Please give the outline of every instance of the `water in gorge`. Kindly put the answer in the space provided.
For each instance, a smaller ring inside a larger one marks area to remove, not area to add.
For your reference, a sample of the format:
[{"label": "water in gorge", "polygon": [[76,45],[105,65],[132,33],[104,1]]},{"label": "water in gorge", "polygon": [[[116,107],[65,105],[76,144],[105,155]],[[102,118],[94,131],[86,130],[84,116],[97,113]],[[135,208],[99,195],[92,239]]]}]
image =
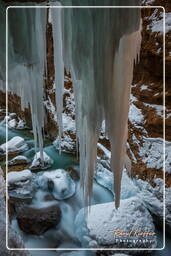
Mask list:
[{"label": "water in gorge", "polygon": [[[80,209],[84,207],[82,191],[80,188],[79,169],[78,159],[73,155],[65,153],[60,154],[51,143],[50,141],[47,141],[44,150],[54,161],[53,165],[49,168],[43,171],[42,170],[36,171],[33,175],[33,179],[35,183],[43,173],[57,169],[61,168],[67,170],[67,168],[72,167],[74,168],[76,179],[74,180],[76,187],[76,191],[74,195],[67,199],[63,200],[58,200],[52,197],[51,197],[49,202],[45,198],[51,195],[51,192],[47,189],[48,190],[43,190],[39,188],[36,189],[34,196],[32,200],[29,204],[30,207],[41,208],[56,205],[60,207],[62,214],[61,220],[57,227],[50,229],[43,234],[38,236],[33,235],[29,235],[21,231],[17,223],[15,213],[12,218],[12,227],[20,234],[23,239],[25,247],[28,248],[81,248],[81,243],[79,242],[75,232],[75,225],[74,220]],[[20,136],[24,138],[29,147],[28,149],[20,154],[32,160],[35,153],[34,150],[34,142],[32,133],[28,130],[22,130],[8,129],[8,140],[16,136]],[[93,190],[92,205],[96,204],[100,204],[109,202],[113,202],[113,194],[110,190],[105,187],[101,185],[94,179],[93,183]],[[0,144],[4,143],[6,134],[6,127],[1,120],[0,127]],[[159,230],[157,231],[158,237],[158,247],[162,246],[162,234]],[[46,255],[47,252],[31,251],[32,255]],[[62,252],[48,251],[48,255],[62,255]],[[168,255],[163,251],[159,254],[156,251],[153,255]],[[83,252],[87,255],[95,255],[95,252]],[[122,199],[126,199],[130,194],[122,195]],[[170,240],[171,241],[169,237],[166,237],[167,244]],[[2,167],[5,161],[1,161]]]}]

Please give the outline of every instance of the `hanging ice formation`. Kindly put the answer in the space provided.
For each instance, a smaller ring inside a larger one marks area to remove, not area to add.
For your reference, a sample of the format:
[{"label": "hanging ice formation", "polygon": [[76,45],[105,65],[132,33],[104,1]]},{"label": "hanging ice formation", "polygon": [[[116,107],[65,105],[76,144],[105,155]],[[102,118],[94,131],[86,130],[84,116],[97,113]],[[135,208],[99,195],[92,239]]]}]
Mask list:
[{"label": "hanging ice formation", "polygon": [[[93,177],[96,164],[97,148],[97,143],[101,127],[102,121],[105,120],[106,128],[106,133],[110,139],[111,147],[111,169],[114,175],[115,206],[119,207],[122,171],[126,157],[127,124],[129,104],[130,86],[132,80],[134,61],[136,61],[140,48],[141,39],[140,24],[140,9],[136,8],[81,8],[60,9],[52,8],[51,11],[53,31],[55,70],[55,78],[57,110],[60,132],[62,134],[62,118],[63,74],[64,66],[71,74],[73,82],[76,107],[76,118],[77,138],[79,143],[81,182],[85,197],[85,205],[90,205],[92,189]],[[44,123],[43,112],[43,75],[45,67],[45,33],[46,11],[41,11],[37,8],[34,12],[27,9],[18,10],[14,13],[14,17],[17,17],[17,21],[13,22],[13,16],[9,16],[11,21],[9,25],[10,32],[9,45],[10,52],[9,67],[9,82],[11,90],[21,96],[23,108],[29,103],[31,107],[33,126],[36,142],[38,137],[39,145],[42,149],[42,131]],[[91,6],[102,5],[110,6],[139,5],[139,0],[60,0],[61,4],[70,6],[79,5]],[[15,34],[22,20],[22,29],[19,34]],[[56,1],[54,5],[60,5]]]},{"label": "hanging ice formation", "polygon": [[[46,71],[46,30],[47,18],[46,9],[20,8],[13,8],[8,10],[8,37],[7,41],[8,59],[8,86],[7,90],[21,97],[21,105],[22,109],[30,107],[31,111],[32,123],[35,142],[35,148],[39,147],[41,152],[41,156],[43,160],[43,138],[44,116],[43,96],[44,92],[44,75]],[[2,2],[0,8],[2,20],[1,25],[3,35],[0,43],[2,46],[0,55],[1,57],[0,78],[1,82],[0,83],[1,89],[5,90],[5,46],[5,7]]]},{"label": "hanging ice formation", "polygon": [[[77,137],[79,142],[80,160],[81,183],[85,197],[85,205],[90,205],[92,189],[93,177],[96,164],[97,150],[97,143],[101,128],[102,121],[105,120],[106,126],[106,133],[110,139],[111,147],[111,168],[114,174],[115,206],[119,207],[122,171],[126,158],[126,151],[127,129],[130,89],[133,73],[133,66],[139,52],[141,40],[140,23],[140,9],[130,8],[98,8],[90,8],[55,9],[51,9],[54,41],[55,71],[59,72],[64,67],[61,59],[59,63],[59,51],[61,51],[61,43],[63,46],[63,57],[66,68],[70,71],[73,82],[76,107],[76,119]],[[107,0],[104,5],[114,5],[116,6],[131,5],[139,5],[139,0]],[[83,1],[73,0],[69,0],[64,4],[71,5],[103,5],[105,1],[89,0]],[[62,98],[62,92],[61,85],[56,82],[57,90],[57,94]],[[62,16],[63,26],[60,27],[59,17]],[[63,33],[63,37],[61,37],[60,29]],[[62,110],[61,105],[56,107]]]}]

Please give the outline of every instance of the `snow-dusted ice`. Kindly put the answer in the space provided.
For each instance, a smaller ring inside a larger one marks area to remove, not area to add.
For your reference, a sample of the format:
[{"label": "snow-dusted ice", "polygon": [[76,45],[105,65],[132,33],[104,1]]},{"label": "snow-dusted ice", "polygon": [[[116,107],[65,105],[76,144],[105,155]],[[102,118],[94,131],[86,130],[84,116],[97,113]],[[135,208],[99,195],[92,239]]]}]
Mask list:
[{"label": "snow-dusted ice", "polygon": [[38,183],[41,188],[45,190],[49,190],[51,192],[55,199],[60,200],[66,199],[74,195],[76,187],[74,182],[68,173],[63,169],[57,169],[57,170],[46,172],[44,172],[42,176],[40,176]]}]

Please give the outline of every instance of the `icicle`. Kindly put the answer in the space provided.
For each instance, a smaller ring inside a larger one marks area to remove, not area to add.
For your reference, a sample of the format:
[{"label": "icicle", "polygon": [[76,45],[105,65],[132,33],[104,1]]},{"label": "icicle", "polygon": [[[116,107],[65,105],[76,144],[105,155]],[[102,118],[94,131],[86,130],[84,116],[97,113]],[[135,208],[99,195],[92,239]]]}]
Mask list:
[{"label": "icicle", "polygon": [[[17,95],[21,97],[21,106],[23,109],[28,107],[30,105],[32,120],[33,131],[35,140],[35,149],[39,147],[41,154],[42,162],[43,164],[43,137],[42,133],[44,125],[44,108],[43,104],[44,84],[44,73],[46,70],[46,32],[47,16],[46,9],[34,8],[22,8],[18,9],[8,9],[8,40],[7,44],[8,48],[8,90]],[[5,10],[4,13],[5,16]]]},{"label": "icicle", "polygon": [[[55,81],[56,95],[57,115],[58,124],[59,130],[59,150],[61,153],[61,139],[63,128],[62,122],[63,102],[63,98],[64,78],[64,71],[63,54],[62,35],[62,9],[60,8],[52,8],[51,11],[52,22],[53,32],[54,52],[55,73]],[[59,6],[62,5],[58,2],[55,2],[55,6]]]},{"label": "icicle", "polygon": [[[132,81],[133,67],[140,45],[141,40],[140,31],[140,9],[76,9],[64,9],[63,14],[63,22],[64,26],[62,39],[65,50],[64,56],[65,64],[70,71],[73,82],[76,107],[76,121],[77,137],[79,141],[80,159],[80,177],[85,199],[85,205],[90,205],[93,177],[96,163],[97,151],[97,143],[101,125],[104,119],[106,122],[106,131],[111,143],[111,168],[114,174],[115,190],[115,202],[116,208],[119,207],[121,177],[126,155],[125,145],[127,138],[127,127],[130,89],[130,85]],[[131,1],[119,0],[109,0],[107,5],[124,5],[139,4],[139,0]],[[102,3],[88,0],[83,3],[86,5],[96,5]],[[81,5],[79,1],[68,0],[67,5]],[[54,30],[59,31],[58,22],[53,23]],[[54,51],[61,51],[61,49],[54,47]],[[53,15],[57,14],[55,9]]]}]

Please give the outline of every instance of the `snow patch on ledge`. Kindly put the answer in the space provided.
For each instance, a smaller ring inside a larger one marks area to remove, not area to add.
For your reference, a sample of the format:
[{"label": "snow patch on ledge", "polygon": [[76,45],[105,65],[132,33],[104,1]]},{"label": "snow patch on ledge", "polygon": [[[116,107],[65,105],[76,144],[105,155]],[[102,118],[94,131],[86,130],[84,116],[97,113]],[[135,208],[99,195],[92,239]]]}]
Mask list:
[{"label": "snow patch on ledge", "polygon": [[[159,9],[156,9],[153,13],[149,19],[153,22],[148,26],[149,27],[147,28],[152,30],[152,32],[157,32],[161,34],[165,33],[164,32],[164,26],[163,28],[164,21],[164,17],[163,12],[161,12],[159,17],[160,18],[156,17],[157,10]],[[167,33],[171,31],[171,12],[167,12],[169,13],[165,13],[165,32]]]},{"label": "snow patch on ledge", "polygon": [[129,113],[129,121],[133,124],[140,124],[144,122],[144,117],[140,109],[138,108],[132,103],[130,106]]}]

